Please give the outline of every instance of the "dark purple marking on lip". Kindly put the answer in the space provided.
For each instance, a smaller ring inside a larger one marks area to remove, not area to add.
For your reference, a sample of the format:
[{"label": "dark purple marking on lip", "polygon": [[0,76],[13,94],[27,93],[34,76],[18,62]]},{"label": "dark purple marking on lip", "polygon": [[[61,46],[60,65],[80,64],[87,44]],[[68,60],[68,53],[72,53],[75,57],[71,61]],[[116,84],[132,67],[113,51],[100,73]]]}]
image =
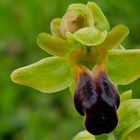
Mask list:
[{"label": "dark purple marking on lip", "polygon": [[75,93],[74,98],[74,102],[76,110],[82,115],[84,116],[84,109],[91,106],[91,103],[92,105],[95,101],[96,103],[96,97],[97,99],[96,95],[97,96],[94,89],[95,89],[95,84],[90,74],[83,72],[85,73],[81,73],[80,76],[77,87]]}]

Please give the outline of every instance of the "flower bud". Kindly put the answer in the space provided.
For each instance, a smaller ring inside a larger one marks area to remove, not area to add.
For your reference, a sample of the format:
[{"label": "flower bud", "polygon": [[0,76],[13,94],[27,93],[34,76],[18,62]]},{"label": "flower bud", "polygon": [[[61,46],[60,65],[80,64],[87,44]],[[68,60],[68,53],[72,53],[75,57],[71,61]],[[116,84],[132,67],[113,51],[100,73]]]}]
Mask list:
[{"label": "flower bud", "polygon": [[107,76],[102,66],[98,65],[96,66],[95,66],[92,72],[88,70],[86,70],[80,73],[79,76],[77,83],[77,86],[75,91],[74,100],[76,110],[83,116],[85,116],[85,128],[91,133],[95,135],[99,135],[105,133],[110,133],[117,126],[118,120],[116,111],[119,105],[120,101],[119,97],[118,92],[112,83]]}]

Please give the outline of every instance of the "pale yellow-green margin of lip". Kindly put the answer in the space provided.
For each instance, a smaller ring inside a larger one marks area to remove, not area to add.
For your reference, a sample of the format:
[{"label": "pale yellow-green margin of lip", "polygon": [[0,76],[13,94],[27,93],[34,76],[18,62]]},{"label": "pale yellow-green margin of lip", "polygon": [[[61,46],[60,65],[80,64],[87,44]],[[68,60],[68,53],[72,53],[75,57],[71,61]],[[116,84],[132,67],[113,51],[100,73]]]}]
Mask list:
[{"label": "pale yellow-green margin of lip", "polygon": [[126,85],[134,81],[140,77],[140,49],[134,49],[130,50],[110,50],[108,54],[108,61],[106,63],[107,72],[110,78],[113,82],[114,84],[119,85]]},{"label": "pale yellow-green margin of lip", "polygon": [[49,58],[45,58],[37,62],[24,67],[19,68],[12,72],[11,77],[12,81],[18,84],[19,84],[31,87],[45,93],[51,93],[59,91],[69,87],[71,84],[72,79],[71,77],[70,66],[63,58],[57,57],[47,57]]},{"label": "pale yellow-green margin of lip", "polygon": [[85,130],[80,132],[71,140],[95,140],[95,136],[91,134]]},{"label": "pale yellow-green margin of lip", "polygon": [[104,31],[102,33],[99,29],[92,27],[87,27],[80,29],[73,34],[72,35],[75,40],[83,45],[90,46],[95,46],[100,44],[105,40],[107,33],[107,31]]},{"label": "pale yellow-green margin of lip", "polygon": [[56,18],[52,20],[50,24],[50,27],[52,35],[57,35],[55,36],[61,37],[59,30],[59,28],[61,20],[60,18]]},{"label": "pale yellow-green margin of lip", "polygon": [[93,27],[95,26],[102,31],[106,31],[105,30],[109,31],[110,29],[110,27],[108,21],[104,15],[104,14],[97,4],[96,4],[93,2],[88,2],[87,5],[87,10],[88,8],[87,12],[88,11],[87,15],[87,19],[88,19],[89,26]]},{"label": "pale yellow-green margin of lip", "polygon": [[132,90],[127,90],[129,91],[126,91],[120,95],[120,101],[122,102],[128,100],[130,100],[132,97]]},{"label": "pale yellow-green margin of lip", "polygon": [[132,100],[128,100],[121,102],[120,106],[117,113],[118,113],[119,122],[118,123],[117,128],[113,131],[113,135],[118,139],[116,140],[139,140],[140,136],[140,99],[130,99]]}]

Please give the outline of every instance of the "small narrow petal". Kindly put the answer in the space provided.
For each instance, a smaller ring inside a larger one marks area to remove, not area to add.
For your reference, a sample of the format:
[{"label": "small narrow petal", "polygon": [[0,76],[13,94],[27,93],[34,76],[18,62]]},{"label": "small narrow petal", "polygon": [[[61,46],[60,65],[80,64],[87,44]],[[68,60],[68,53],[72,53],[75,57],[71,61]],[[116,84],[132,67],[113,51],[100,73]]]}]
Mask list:
[{"label": "small narrow petal", "polygon": [[69,53],[72,48],[71,49],[70,44],[67,43],[67,41],[59,37],[50,35],[51,34],[44,33],[40,33],[37,39],[37,42],[38,46],[47,52],[53,55],[60,56],[65,56]]},{"label": "small narrow petal", "polygon": [[108,50],[113,48],[119,46],[120,44],[125,38],[129,33],[129,32],[128,28],[124,25],[118,25],[114,27],[108,34],[104,42],[100,45],[97,47],[100,47],[101,50],[105,50],[108,51]]}]

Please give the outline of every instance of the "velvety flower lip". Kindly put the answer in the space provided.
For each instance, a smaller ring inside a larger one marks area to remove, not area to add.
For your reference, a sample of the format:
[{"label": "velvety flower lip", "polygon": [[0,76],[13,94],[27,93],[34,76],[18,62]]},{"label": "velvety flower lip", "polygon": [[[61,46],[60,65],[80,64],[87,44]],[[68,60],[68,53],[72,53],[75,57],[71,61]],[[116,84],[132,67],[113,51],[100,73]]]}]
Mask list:
[{"label": "velvety flower lip", "polygon": [[99,107],[93,107],[92,109],[88,110],[86,110],[85,125],[86,129],[92,134],[95,135],[107,134],[113,131],[116,127],[118,123],[118,118],[116,112],[116,110],[112,107],[111,107],[107,104],[106,103],[101,101],[101,102],[102,103],[95,105]]},{"label": "velvety flower lip", "polygon": [[120,101],[118,92],[109,79],[108,79],[106,74],[102,72],[101,72],[98,79],[97,78],[95,82],[96,84],[96,93],[98,94],[96,104],[91,106],[91,108],[90,109],[86,109],[85,114],[86,114],[85,121],[85,126],[87,130],[91,133],[95,135],[101,135],[99,134],[109,133],[115,129],[118,123],[118,119],[116,111],[117,108],[119,107]]},{"label": "velvety flower lip", "polygon": [[89,71],[85,71],[80,73],[79,75],[79,79],[78,79],[74,97],[74,101],[76,110],[83,116],[85,117],[85,128],[91,133],[95,135],[101,135],[99,134],[109,133],[114,130],[117,125],[118,121],[118,119],[116,111],[119,106],[120,102],[119,94],[117,90],[112,83],[108,78],[105,72],[100,69],[101,67],[97,65],[94,69],[93,72]]}]

